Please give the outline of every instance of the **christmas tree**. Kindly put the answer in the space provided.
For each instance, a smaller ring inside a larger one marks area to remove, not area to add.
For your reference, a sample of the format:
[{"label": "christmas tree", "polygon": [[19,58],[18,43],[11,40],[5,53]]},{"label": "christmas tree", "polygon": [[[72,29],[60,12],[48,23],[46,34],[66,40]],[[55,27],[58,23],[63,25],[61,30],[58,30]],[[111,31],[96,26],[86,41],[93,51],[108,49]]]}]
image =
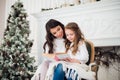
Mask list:
[{"label": "christmas tree", "polygon": [[33,40],[30,40],[29,37],[30,32],[29,25],[29,21],[27,19],[27,12],[26,14],[24,7],[23,9],[23,5],[22,2],[18,1],[16,3],[11,6],[11,10],[7,20],[7,26],[4,33],[3,40],[0,47],[0,80],[30,80],[33,75],[34,71],[35,73],[36,68],[37,67],[33,65],[35,61],[35,59],[34,57],[30,57],[29,54],[31,50],[31,48],[33,44]]}]

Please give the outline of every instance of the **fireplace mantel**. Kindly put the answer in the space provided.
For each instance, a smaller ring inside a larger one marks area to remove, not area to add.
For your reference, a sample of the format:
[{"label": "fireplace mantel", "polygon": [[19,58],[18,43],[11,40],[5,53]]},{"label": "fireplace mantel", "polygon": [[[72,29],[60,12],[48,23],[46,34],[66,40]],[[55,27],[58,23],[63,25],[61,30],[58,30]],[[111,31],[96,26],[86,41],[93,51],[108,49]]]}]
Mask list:
[{"label": "fireplace mantel", "polygon": [[120,0],[114,0],[108,1],[110,0],[102,2],[102,1],[91,3],[83,4],[76,6],[72,6],[59,9],[52,10],[46,11],[44,11],[39,13],[31,14],[33,15],[37,18],[39,27],[38,27],[37,31],[38,39],[38,43],[41,47],[42,46],[45,40],[45,33],[46,35],[45,28],[45,24],[50,18],[55,19],[60,21],[64,24],[66,25],[69,22],[74,22],[78,23],[78,24],[83,32],[83,34],[86,36],[84,37],[92,41],[96,47],[99,46],[120,46]]}]

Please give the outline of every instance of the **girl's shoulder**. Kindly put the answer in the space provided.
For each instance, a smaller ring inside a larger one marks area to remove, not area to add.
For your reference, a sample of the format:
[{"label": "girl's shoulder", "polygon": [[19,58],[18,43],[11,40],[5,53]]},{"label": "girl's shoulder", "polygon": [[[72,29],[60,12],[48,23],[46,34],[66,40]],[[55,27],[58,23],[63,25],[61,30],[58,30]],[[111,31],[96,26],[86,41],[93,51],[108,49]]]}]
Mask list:
[{"label": "girl's shoulder", "polygon": [[85,44],[85,40],[80,40],[78,45],[81,46]]}]

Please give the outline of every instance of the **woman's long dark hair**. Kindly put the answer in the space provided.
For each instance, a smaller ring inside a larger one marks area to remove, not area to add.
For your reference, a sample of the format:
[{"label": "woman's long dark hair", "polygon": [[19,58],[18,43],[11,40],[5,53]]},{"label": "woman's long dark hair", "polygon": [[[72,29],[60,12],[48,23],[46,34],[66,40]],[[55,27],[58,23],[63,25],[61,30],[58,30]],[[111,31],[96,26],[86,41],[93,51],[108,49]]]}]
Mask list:
[{"label": "woman's long dark hair", "polygon": [[50,29],[53,28],[54,28],[59,25],[59,27],[60,25],[63,30],[63,38],[65,39],[66,38],[65,34],[64,25],[60,22],[54,19],[50,19],[46,24],[45,28],[46,26],[46,41],[43,46],[44,52],[47,50],[45,48],[47,44],[49,49],[48,53],[53,53],[54,52],[53,45],[53,41],[56,37],[51,34]]}]

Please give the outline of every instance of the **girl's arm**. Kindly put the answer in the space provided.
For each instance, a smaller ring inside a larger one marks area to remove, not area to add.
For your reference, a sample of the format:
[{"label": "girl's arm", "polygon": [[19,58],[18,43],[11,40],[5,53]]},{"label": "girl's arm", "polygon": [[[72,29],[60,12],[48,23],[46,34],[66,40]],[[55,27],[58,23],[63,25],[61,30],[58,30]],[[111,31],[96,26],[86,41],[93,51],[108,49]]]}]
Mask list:
[{"label": "girl's arm", "polygon": [[79,44],[78,50],[75,55],[71,55],[71,59],[67,60],[70,62],[75,63],[79,63],[83,64],[87,62],[89,57],[88,52],[86,46],[84,42],[83,42]]},{"label": "girl's arm", "polygon": [[72,58],[68,61],[72,63],[77,63],[81,64],[80,60]]},{"label": "girl's arm", "polygon": [[63,61],[74,63],[79,63],[80,65],[80,61],[78,59],[70,58],[65,58],[60,60]]},{"label": "girl's arm", "polygon": [[89,56],[88,51],[86,47],[85,42],[83,42],[79,47],[79,49],[77,53],[77,59],[82,63],[80,64],[84,63],[83,64],[87,62],[88,62]]}]

